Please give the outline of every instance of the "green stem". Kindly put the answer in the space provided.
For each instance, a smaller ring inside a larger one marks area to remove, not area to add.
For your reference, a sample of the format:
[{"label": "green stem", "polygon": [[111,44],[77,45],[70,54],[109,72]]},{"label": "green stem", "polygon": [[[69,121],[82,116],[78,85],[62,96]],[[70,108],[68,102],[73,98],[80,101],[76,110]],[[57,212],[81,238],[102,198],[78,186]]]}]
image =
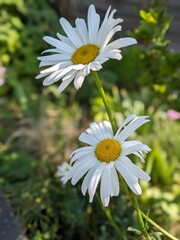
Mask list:
[{"label": "green stem", "polygon": [[122,231],[121,233],[121,231],[116,223],[113,218],[110,210],[108,207],[104,207],[101,202],[99,195],[98,195],[96,191],[96,196],[99,203],[102,209],[109,221],[116,231],[120,238],[120,239],[124,240],[128,240],[127,239],[124,234]]},{"label": "green stem", "polygon": [[118,174],[120,181],[123,186],[123,187],[128,195],[130,199],[131,203],[135,209],[137,213],[140,224],[142,228],[142,230],[147,239],[149,240],[151,239],[146,229],[142,216],[142,211],[140,210],[136,195],[132,192],[129,188],[120,174]]},{"label": "green stem", "polygon": [[[143,212],[141,210],[141,214],[144,219],[156,228],[162,233],[166,236],[173,240],[178,240],[178,239],[166,231],[166,230],[161,227],[150,218]],[[126,192],[129,197],[130,200],[132,205],[133,205],[134,209],[135,208],[134,201],[132,197],[132,193],[126,184],[123,179],[120,175],[118,175],[120,179],[121,184],[123,185],[123,190],[124,188]]]},{"label": "green stem", "polygon": [[148,233],[146,227],[144,223],[144,219],[143,221],[141,210],[140,210],[138,202],[137,197],[134,193],[131,194],[134,204],[134,206],[136,210],[138,217],[142,230],[142,231],[148,240],[151,240],[151,238]]},{"label": "green stem", "polygon": [[149,223],[155,227],[161,232],[168,237],[173,240],[178,240],[178,239],[169,233],[161,227],[151,219],[145,214],[141,211],[141,214],[145,220],[149,222]]},{"label": "green stem", "polygon": [[100,80],[98,75],[96,71],[92,71],[92,74],[96,83],[98,90],[102,99],[108,115],[109,119],[111,123],[114,134],[116,134],[114,133],[118,130],[117,129],[114,116],[112,112],[110,107],[109,106],[108,101],[106,97],[105,93]]}]

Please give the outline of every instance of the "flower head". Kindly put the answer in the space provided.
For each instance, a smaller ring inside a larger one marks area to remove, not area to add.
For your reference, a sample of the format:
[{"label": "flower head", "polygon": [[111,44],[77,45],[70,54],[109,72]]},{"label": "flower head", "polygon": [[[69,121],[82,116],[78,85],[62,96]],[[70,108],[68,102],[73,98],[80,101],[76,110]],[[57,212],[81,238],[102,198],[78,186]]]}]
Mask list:
[{"label": "flower head", "polygon": [[42,70],[36,78],[38,79],[44,77],[43,85],[47,86],[61,80],[61,84],[58,88],[58,92],[62,92],[73,80],[76,89],[79,89],[82,85],[85,77],[89,74],[91,70],[98,71],[102,68],[103,63],[110,59],[116,59],[120,60],[122,57],[121,52],[119,49],[136,43],[135,38],[121,38],[114,41],[110,42],[115,33],[121,30],[121,26],[119,25],[123,20],[119,18],[116,19],[113,17],[116,10],[111,11],[111,7],[109,7],[101,24],[100,23],[100,15],[96,13],[94,5],[90,5],[88,10],[87,25],[84,19],[77,18],[75,21],[75,27],[72,27],[70,23],[64,18],[60,18],[60,24],[67,36],[63,36],[57,32],[58,39],[47,36],[43,39],[48,43],[54,47],[43,52],[44,53],[54,53],[50,55],[38,57],[40,61],[40,67],[45,67],[50,66],[46,69]]},{"label": "flower head", "polygon": [[103,121],[99,123],[93,122],[89,126],[79,137],[80,141],[88,144],[88,146],[79,148],[72,153],[71,158],[71,164],[72,166],[68,174],[68,179],[71,179],[71,183],[74,185],[85,175],[81,188],[83,195],[88,191],[91,203],[92,201],[98,185],[100,181],[100,194],[101,200],[104,206],[108,206],[111,197],[119,194],[120,189],[118,177],[118,172],[122,176],[131,190],[138,195],[142,193],[139,183],[139,179],[146,181],[150,181],[150,176],[133,163],[130,159],[128,155],[133,154],[139,157],[143,162],[143,153],[147,153],[151,150],[148,146],[136,140],[127,141],[127,139],[134,131],[145,123],[149,121],[146,115],[138,117],[134,114],[126,118],[117,131],[114,136],[111,125],[109,121]]},{"label": "flower head", "polygon": [[68,180],[67,176],[71,167],[70,164],[69,164],[66,162],[62,163],[64,164],[58,166],[57,176],[59,176],[61,181],[64,185],[66,184]]}]

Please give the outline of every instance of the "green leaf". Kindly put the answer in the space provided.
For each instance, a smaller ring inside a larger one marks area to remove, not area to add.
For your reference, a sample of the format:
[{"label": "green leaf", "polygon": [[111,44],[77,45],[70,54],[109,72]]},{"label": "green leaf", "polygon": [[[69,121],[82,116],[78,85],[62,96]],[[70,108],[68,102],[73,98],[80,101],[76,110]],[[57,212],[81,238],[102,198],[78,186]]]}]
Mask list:
[{"label": "green leaf", "polygon": [[128,227],[127,230],[134,233],[139,236],[142,235],[142,231],[133,227]]},{"label": "green leaf", "polygon": [[153,23],[155,24],[158,22],[156,20],[150,12],[147,12],[143,10],[140,10],[140,17],[144,20],[149,23]]}]

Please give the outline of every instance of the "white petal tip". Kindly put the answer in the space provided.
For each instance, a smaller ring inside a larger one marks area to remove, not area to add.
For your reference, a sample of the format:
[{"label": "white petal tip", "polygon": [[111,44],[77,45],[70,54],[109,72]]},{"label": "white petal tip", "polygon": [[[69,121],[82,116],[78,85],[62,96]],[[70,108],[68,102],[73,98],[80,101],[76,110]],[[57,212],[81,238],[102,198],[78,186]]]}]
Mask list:
[{"label": "white petal tip", "polygon": [[134,194],[139,195],[141,195],[142,194],[142,190],[141,192],[139,191]]},{"label": "white petal tip", "polygon": [[71,183],[73,185],[73,187],[76,183],[72,178]]},{"label": "white petal tip", "polygon": [[82,191],[83,196],[87,195],[86,194],[86,192],[84,191]]},{"label": "white petal tip", "polygon": [[146,178],[147,179],[143,179],[148,182],[149,180],[150,182],[151,178],[148,174]]}]

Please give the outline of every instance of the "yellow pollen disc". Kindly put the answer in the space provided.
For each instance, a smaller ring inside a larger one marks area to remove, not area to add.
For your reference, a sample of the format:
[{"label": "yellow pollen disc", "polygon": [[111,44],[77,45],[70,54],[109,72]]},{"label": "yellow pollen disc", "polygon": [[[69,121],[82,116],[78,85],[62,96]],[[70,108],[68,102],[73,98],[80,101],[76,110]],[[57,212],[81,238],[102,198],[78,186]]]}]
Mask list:
[{"label": "yellow pollen disc", "polygon": [[95,150],[95,154],[98,159],[99,160],[103,162],[107,162],[114,161],[120,156],[121,151],[121,147],[120,143],[116,140],[112,139],[107,139],[100,141]]},{"label": "yellow pollen disc", "polygon": [[85,45],[77,49],[74,53],[72,57],[72,59],[71,59],[74,64],[87,64],[91,62],[98,56],[99,52],[99,47],[93,44],[89,44]]}]

